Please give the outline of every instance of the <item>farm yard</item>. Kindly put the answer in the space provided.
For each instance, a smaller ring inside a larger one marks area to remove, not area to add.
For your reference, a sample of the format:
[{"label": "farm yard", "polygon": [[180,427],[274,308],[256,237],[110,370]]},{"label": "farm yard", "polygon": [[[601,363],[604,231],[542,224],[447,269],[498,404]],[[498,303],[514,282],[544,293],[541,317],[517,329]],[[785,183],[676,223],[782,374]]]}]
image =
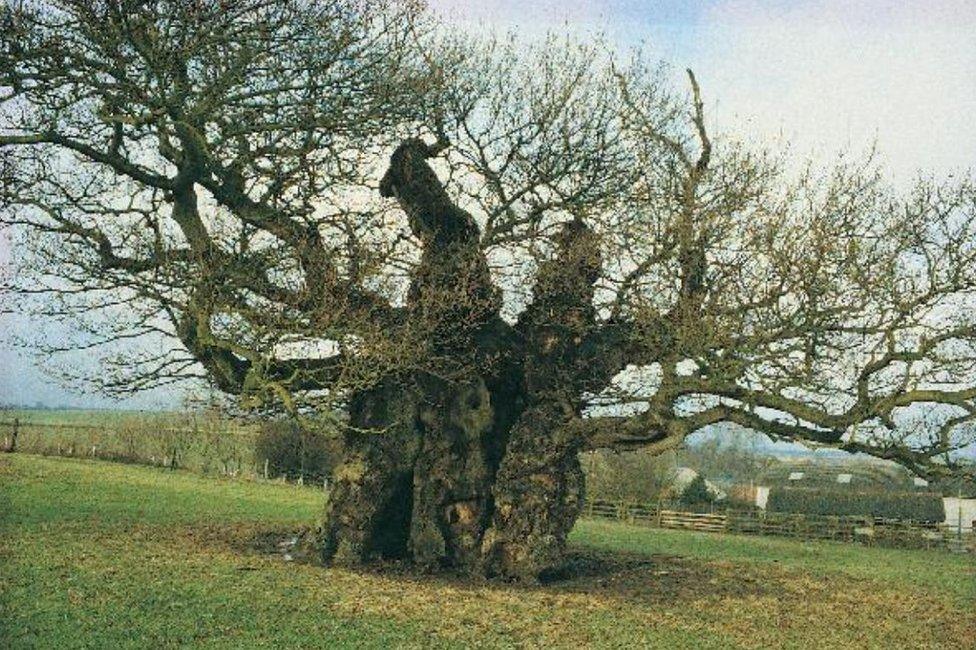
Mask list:
[{"label": "farm yard", "polygon": [[703,648],[832,647],[917,647],[970,648],[976,631],[976,566],[973,556],[861,547],[835,543],[652,529],[605,521],[580,520],[571,537],[571,559],[577,568],[569,578],[541,587],[471,584],[446,575],[422,576],[401,567],[369,567],[354,571],[286,561],[277,547],[321,514],[323,495],[316,490],[97,461],[12,454],[0,456],[0,555],[3,565],[1,646],[10,648],[265,647],[699,647]]}]

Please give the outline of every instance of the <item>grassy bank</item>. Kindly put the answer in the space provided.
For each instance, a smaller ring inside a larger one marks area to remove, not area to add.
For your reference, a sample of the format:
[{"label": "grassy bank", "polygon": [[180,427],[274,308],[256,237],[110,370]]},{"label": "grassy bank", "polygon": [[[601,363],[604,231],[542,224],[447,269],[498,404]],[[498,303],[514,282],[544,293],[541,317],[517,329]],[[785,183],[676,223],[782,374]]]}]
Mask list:
[{"label": "grassy bank", "polygon": [[285,485],[260,484],[126,465],[15,454],[0,459],[0,647],[208,647],[580,647],[971,647],[976,634],[976,570],[971,557],[752,537],[641,529],[615,523],[581,522],[572,537],[576,576],[558,584],[532,589],[495,585],[474,585],[444,577],[420,577],[390,570],[356,572],[285,562],[274,543],[319,516],[322,494]]}]

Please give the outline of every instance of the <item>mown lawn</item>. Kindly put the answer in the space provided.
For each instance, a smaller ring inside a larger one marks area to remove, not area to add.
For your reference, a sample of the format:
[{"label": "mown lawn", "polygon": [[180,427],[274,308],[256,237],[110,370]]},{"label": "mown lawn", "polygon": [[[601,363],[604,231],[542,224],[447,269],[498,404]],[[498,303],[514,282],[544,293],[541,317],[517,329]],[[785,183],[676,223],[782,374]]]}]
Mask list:
[{"label": "mown lawn", "polygon": [[976,648],[976,564],[971,556],[861,548],[849,545],[655,530],[601,522],[581,522],[572,536],[576,577],[546,587],[524,588],[487,584],[475,585],[442,576],[424,578],[393,570],[348,571],[287,562],[272,550],[277,541],[315,520],[321,508],[322,493],[290,486],[219,480],[152,468],[17,454],[0,457],[0,648],[150,648],[173,647],[237,648],[450,647],[801,647]]}]

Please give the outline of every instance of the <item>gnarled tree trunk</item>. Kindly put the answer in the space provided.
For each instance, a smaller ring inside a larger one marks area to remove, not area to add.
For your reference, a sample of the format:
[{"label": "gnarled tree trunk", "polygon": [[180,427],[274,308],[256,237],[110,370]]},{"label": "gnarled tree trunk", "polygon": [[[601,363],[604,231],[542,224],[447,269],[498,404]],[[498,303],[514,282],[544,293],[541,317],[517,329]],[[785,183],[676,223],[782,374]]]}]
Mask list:
[{"label": "gnarled tree trunk", "polygon": [[416,418],[418,396],[413,388],[401,378],[390,378],[375,388],[355,396],[350,405],[351,431],[345,435],[345,456],[334,472],[320,541],[323,557],[338,564],[352,565],[377,558],[403,558],[408,556],[408,534],[413,497],[413,467],[421,443]]},{"label": "gnarled tree trunk", "polygon": [[447,567],[466,572],[533,582],[560,565],[568,535],[580,511],[583,497],[583,476],[577,457],[581,442],[575,429],[566,425],[579,415],[581,382],[587,371],[580,352],[594,324],[593,285],[600,267],[599,251],[588,228],[580,222],[567,223],[557,243],[557,258],[541,267],[533,303],[513,328],[498,317],[500,302],[479,243],[479,230],[471,216],[453,204],[425,160],[438,150],[418,140],[408,140],[395,151],[380,191],[399,200],[408,216],[413,233],[423,243],[423,254],[412,279],[407,306],[412,318],[425,324],[432,365],[387,381],[353,399],[347,459],[336,469],[321,544],[324,558],[341,564],[383,557],[405,558],[423,567]]},{"label": "gnarled tree trunk", "polygon": [[560,565],[568,536],[582,507],[583,491],[583,475],[577,456],[578,446],[572,438],[561,434],[565,430],[563,426],[573,413],[566,403],[548,401],[531,406],[523,413],[513,430],[493,488],[494,512],[490,528],[485,531],[482,548],[483,558],[482,568],[486,574],[530,582],[537,580]]}]

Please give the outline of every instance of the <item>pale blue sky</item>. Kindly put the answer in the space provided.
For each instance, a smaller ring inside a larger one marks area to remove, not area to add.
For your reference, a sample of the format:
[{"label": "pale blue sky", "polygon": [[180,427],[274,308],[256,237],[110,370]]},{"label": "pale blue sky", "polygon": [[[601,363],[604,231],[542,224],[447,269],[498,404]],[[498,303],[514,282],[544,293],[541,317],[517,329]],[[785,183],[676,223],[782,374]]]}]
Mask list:
[{"label": "pale blue sky", "polygon": [[[705,2],[620,0],[585,2],[578,0],[431,0],[431,6],[456,28],[513,30],[531,39],[550,30],[571,30],[581,37],[600,32],[621,50],[641,44],[654,55],[672,63],[677,71],[693,66],[700,80],[713,128],[760,141],[788,140],[797,155],[827,156],[845,147],[860,152],[876,140],[893,180],[903,186],[920,170],[939,176],[976,166],[976,3],[969,0],[918,1],[784,0],[710,0]],[[13,336],[41,330],[57,337],[56,326],[0,313],[0,402],[105,405],[114,404],[52,383],[39,369],[49,361],[13,351]],[[178,401],[170,394],[156,394],[125,402],[128,407],[164,406]],[[0,264],[6,270],[15,251],[0,239]],[[77,355],[72,362],[83,364],[88,357]]]}]

